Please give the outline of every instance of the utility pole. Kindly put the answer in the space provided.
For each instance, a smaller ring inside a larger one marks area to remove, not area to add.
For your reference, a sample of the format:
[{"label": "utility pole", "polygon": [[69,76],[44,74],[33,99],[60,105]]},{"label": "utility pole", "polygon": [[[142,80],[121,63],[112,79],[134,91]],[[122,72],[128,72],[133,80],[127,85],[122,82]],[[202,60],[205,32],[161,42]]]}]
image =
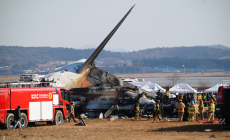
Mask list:
[{"label": "utility pole", "polygon": [[185,66],[183,64],[182,66],[184,69],[184,84],[185,82]]}]

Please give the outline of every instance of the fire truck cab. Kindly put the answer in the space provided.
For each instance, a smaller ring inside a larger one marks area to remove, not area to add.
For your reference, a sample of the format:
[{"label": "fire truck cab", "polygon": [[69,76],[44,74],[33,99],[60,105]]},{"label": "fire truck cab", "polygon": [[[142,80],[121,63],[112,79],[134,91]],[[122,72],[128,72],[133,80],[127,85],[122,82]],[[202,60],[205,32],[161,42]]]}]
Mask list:
[{"label": "fire truck cab", "polygon": [[1,88],[0,91],[0,123],[5,124],[8,129],[12,129],[13,127],[14,117],[14,113],[15,109],[19,106],[21,107],[20,112],[21,110],[21,120],[22,128],[26,128],[28,124],[28,123],[33,122],[46,121],[58,125],[62,125],[65,118],[66,119],[67,118],[70,111],[70,108],[71,94],[68,90],[63,87],[36,87],[32,88]]},{"label": "fire truck cab", "polygon": [[230,86],[223,86],[223,85],[219,87],[218,91],[217,100],[217,104],[215,110],[216,115],[219,119],[219,123],[223,125],[223,128],[230,128]]}]

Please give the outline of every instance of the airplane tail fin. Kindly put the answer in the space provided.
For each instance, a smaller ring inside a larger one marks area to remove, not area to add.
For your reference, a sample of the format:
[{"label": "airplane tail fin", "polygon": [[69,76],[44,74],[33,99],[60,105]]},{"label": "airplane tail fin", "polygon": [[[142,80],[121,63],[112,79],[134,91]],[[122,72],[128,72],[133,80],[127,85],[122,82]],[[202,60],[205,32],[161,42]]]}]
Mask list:
[{"label": "airplane tail fin", "polygon": [[85,70],[92,64],[99,54],[104,47],[110,39],[120,26],[129,14],[135,5],[132,6],[132,7],[121,20],[109,34],[97,48],[93,53],[86,61],[79,70],[78,73],[82,73]]}]

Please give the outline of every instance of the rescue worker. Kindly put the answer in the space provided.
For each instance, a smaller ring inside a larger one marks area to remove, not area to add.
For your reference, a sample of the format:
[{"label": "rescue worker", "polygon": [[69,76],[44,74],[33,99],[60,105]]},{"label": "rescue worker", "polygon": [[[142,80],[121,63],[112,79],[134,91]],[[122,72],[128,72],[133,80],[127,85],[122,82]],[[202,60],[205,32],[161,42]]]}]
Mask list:
[{"label": "rescue worker", "polygon": [[192,102],[193,100],[195,104],[196,102],[195,98],[192,98]]},{"label": "rescue worker", "polygon": [[182,100],[183,103],[187,104],[188,102],[187,98],[187,94],[185,94]]},{"label": "rescue worker", "polygon": [[201,94],[197,94],[197,104],[201,98]]},{"label": "rescue worker", "polygon": [[[203,93],[203,101],[206,101],[207,101],[206,95],[207,94]],[[207,103],[205,102],[204,105],[206,107],[207,107]]]},{"label": "rescue worker", "polygon": [[198,117],[199,110],[198,107],[198,103],[196,103],[198,102],[194,103],[195,109],[195,118],[194,118],[198,123],[199,118]]},{"label": "rescue worker", "polygon": [[200,116],[200,120],[201,120],[205,119],[203,117],[204,106],[203,101],[201,98],[199,101],[199,110]]},{"label": "rescue worker", "polygon": [[188,94],[187,99],[188,103],[192,102],[191,101],[191,96],[192,95]]},{"label": "rescue worker", "polygon": [[193,94],[192,93],[191,100],[195,102],[193,103],[196,103],[195,95]]},{"label": "rescue worker", "polygon": [[212,94],[210,98],[211,99],[213,99],[214,105],[216,103],[216,99],[214,94]]},{"label": "rescue worker", "polygon": [[178,110],[178,113],[179,121],[182,121],[183,119],[184,111],[185,105],[186,104],[182,103],[182,99],[179,99],[179,102],[177,106]]},{"label": "rescue worker", "polygon": [[165,94],[167,97],[168,95],[169,100],[171,97],[171,95],[168,89]]},{"label": "rescue worker", "polygon": [[155,106],[153,106],[153,113],[155,110],[155,117],[153,119],[153,124],[154,122],[157,118],[161,121],[160,110],[160,100],[157,100]]},{"label": "rescue worker", "polygon": [[207,120],[209,121],[212,120],[210,121],[214,120],[215,104],[213,103],[213,99],[210,99],[210,104],[208,110],[208,119]]},{"label": "rescue worker", "polygon": [[135,120],[139,120],[138,119],[140,112],[139,106],[140,102],[137,102],[134,108],[135,116]]},{"label": "rescue worker", "polygon": [[195,108],[194,101],[191,101],[191,104],[188,108],[189,118],[188,119],[189,123],[190,121],[193,122],[194,120],[195,112]]},{"label": "rescue worker", "polygon": [[183,94],[181,92],[179,95],[179,99],[182,99],[183,101]]},{"label": "rescue worker", "polygon": [[18,124],[20,129],[22,132],[21,123],[21,117],[20,108],[22,107],[18,106],[15,110],[14,112],[14,116],[15,124],[12,130],[13,131],[17,126]]},{"label": "rescue worker", "polygon": [[210,96],[207,92],[207,98],[206,96],[208,103],[207,101],[207,106],[211,105],[210,104],[209,101],[210,103]]},{"label": "rescue worker", "polygon": [[72,100],[71,105],[71,109],[69,123],[71,120],[72,118],[76,124],[75,114],[74,111],[75,105],[74,107],[74,102]]}]

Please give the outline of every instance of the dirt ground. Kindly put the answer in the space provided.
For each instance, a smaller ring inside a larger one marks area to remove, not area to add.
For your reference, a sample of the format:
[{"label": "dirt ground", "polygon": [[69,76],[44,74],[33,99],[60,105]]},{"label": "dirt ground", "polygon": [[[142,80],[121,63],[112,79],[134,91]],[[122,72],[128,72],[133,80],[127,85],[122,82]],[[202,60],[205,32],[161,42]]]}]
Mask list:
[{"label": "dirt ground", "polygon": [[[133,139],[139,140],[150,139],[173,140],[183,140],[187,139],[196,140],[204,140],[212,138],[219,140],[230,140],[230,130],[223,129],[221,125],[217,123],[211,124],[203,124],[196,122],[184,122],[178,123],[177,120],[172,120],[169,122],[161,121],[163,122],[156,121],[152,124],[152,119],[150,120],[144,119],[136,121],[132,121],[129,117],[128,119],[119,119],[114,121],[110,121],[107,119],[99,120],[101,119],[85,119],[87,126],[81,126],[77,125],[73,122],[69,123],[64,123],[63,125],[59,126],[43,124],[28,127],[22,130],[22,131],[18,128],[13,131],[8,129],[0,129],[0,140],[5,136],[5,140],[22,139],[47,139],[64,139],[68,140],[75,139],[75,140],[80,139],[100,140],[109,139],[117,139],[126,140]],[[205,129],[211,129],[211,132],[206,132]]]}]

